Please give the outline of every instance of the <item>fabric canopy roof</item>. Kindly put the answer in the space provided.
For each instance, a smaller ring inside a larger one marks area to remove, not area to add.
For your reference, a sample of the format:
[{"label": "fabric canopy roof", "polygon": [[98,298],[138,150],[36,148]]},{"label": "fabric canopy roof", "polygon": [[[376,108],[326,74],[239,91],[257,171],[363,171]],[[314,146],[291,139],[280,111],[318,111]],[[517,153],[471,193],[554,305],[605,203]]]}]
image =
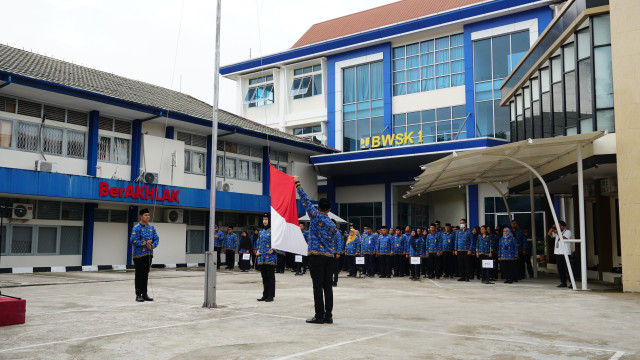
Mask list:
[{"label": "fabric canopy roof", "polygon": [[540,139],[531,139],[483,149],[454,153],[446,157],[422,166],[423,173],[416,178],[417,181],[403,197],[410,197],[426,192],[481,183],[493,183],[512,180],[524,175],[530,171],[523,163],[537,169],[558,159],[576,150],[577,146],[583,146],[591,143],[606,133],[601,131],[584,134]]}]

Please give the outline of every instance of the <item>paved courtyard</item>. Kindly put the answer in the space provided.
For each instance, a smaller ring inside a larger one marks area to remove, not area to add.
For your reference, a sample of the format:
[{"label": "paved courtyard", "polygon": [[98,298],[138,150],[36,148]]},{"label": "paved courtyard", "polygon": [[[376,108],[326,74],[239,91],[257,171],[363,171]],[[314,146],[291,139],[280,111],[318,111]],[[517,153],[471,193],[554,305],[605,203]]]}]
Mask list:
[{"label": "paved courtyard", "polygon": [[413,282],[406,278],[376,279],[347,279],[343,271],[335,294],[334,325],[308,325],[303,320],[314,315],[310,275],[277,274],[276,299],[271,303],[260,303],[255,300],[261,296],[261,281],[259,272],[246,273],[222,271],[218,273],[217,309],[202,309],[204,278],[202,269],[154,269],[151,274],[151,295],[157,301],[141,303],[134,302],[133,271],[52,273],[0,275],[0,292],[27,299],[27,324],[0,328],[0,359],[317,359],[321,358],[478,359],[640,359],[640,294],[625,294],[594,283],[592,292],[576,292],[556,288],[557,281],[550,277],[513,284],[482,285],[478,280],[468,283],[446,280]]}]

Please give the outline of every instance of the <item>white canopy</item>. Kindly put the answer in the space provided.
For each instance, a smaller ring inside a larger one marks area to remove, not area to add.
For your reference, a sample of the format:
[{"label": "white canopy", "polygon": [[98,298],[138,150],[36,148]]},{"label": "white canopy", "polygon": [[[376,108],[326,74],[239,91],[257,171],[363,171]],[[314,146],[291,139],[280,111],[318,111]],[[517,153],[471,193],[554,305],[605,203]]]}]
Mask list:
[{"label": "white canopy", "polygon": [[[329,212],[328,216],[337,223],[347,223],[347,221],[334,214],[331,212]],[[297,220],[306,222],[310,221],[308,214],[305,214]]]}]

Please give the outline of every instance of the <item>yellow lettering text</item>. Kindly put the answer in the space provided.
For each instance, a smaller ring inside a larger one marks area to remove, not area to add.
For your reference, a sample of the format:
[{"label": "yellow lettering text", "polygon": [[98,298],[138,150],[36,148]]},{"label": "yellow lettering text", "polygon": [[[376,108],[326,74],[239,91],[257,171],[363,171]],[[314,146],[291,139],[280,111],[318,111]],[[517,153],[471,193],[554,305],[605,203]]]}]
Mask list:
[{"label": "yellow lettering text", "polygon": [[376,148],[380,147],[381,142],[380,140],[380,136],[375,136],[371,138],[371,146],[372,148]]},{"label": "yellow lettering text", "polygon": [[414,132],[407,133],[405,132],[404,136],[404,140],[403,144],[405,145],[409,143],[414,144],[414,142],[412,138],[414,133]]},{"label": "yellow lettering text", "polygon": [[395,144],[398,145],[402,145],[404,142],[403,138],[403,134],[401,132],[400,134],[396,134],[395,139]]},{"label": "yellow lettering text", "polygon": [[391,135],[386,135],[382,136],[382,146],[385,147],[393,145],[394,140],[395,138],[395,134]]}]

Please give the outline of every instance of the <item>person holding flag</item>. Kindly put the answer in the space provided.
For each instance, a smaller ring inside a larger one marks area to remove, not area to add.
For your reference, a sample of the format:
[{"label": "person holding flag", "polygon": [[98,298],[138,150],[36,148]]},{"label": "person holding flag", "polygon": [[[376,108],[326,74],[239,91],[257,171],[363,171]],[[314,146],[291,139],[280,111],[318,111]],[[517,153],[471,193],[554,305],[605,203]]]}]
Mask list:
[{"label": "person holding flag", "polygon": [[321,324],[326,323],[330,324],[333,323],[332,315],[333,303],[332,280],[333,274],[332,267],[334,259],[335,243],[335,235],[338,231],[335,225],[328,215],[329,214],[331,205],[328,199],[324,198],[319,199],[318,208],[314,207],[307,195],[302,188],[298,177],[294,176],[295,186],[301,201],[310,219],[310,232],[308,246],[308,257],[309,267],[313,285],[315,316],[305,321],[308,323]]}]

